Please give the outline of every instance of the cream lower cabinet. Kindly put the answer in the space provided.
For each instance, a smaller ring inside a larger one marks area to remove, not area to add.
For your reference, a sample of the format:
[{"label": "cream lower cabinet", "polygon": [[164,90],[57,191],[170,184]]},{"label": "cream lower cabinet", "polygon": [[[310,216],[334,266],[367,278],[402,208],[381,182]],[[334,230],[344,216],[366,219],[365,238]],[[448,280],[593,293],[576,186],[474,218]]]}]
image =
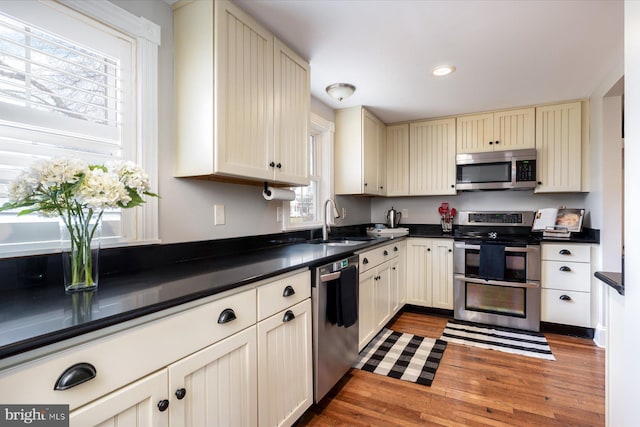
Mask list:
[{"label": "cream lower cabinet", "polygon": [[431,239],[425,238],[409,238],[407,242],[407,304],[451,310],[453,309],[453,240],[444,238]]},{"label": "cream lower cabinet", "polygon": [[293,424],[313,402],[313,379],[311,333],[312,328],[311,305],[310,298],[284,310],[258,323],[258,399],[259,405],[258,416],[259,426],[277,426]]},{"label": "cream lower cabinet", "polygon": [[[22,404],[26,402],[70,405],[71,427],[119,425],[132,426],[177,426],[181,427],[222,426],[290,425],[312,404],[312,372],[310,298],[310,273],[308,268],[249,285],[245,290],[223,297],[211,297],[168,310],[166,315],[138,322],[115,333],[10,367],[0,371],[0,401],[4,404]],[[84,363],[95,367],[95,377],[61,390],[54,390],[54,385],[62,378],[78,378],[77,373],[87,373]],[[259,409],[267,408],[268,419],[259,421]]]},{"label": "cream lower cabinet", "polygon": [[360,254],[359,297],[359,311],[358,315],[359,337],[359,351],[363,348],[386,324],[397,312],[403,305],[399,302],[403,297],[403,288],[400,281],[403,274],[402,267],[405,261],[401,258],[403,241],[382,246]]},{"label": "cream lower cabinet", "polygon": [[592,246],[587,244],[559,243],[543,243],[541,250],[541,321],[588,328],[592,327],[592,301],[591,293],[593,273],[592,262]]}]

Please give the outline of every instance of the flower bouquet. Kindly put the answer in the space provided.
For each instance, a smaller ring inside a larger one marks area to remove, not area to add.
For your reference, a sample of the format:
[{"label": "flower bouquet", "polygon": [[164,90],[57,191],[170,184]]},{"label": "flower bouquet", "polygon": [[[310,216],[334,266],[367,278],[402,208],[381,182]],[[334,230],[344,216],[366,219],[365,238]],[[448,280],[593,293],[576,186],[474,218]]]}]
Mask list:
[{"label": "flower bouquet", "polygon": [[54,159],[35,162],[29,169],[18,176],[10,185],[10,200],[2,206],[0,210],[21,209],[19,216],[36,212],[42,216],[59,217],[61,224],[62,241],[69,240],[69,252],[63,251],[63,270],[65,278],[65,291],[96,289],[98,281],[97,266],[101,221],[105,208],[133,208],[144,203],[143,196],[159,197],[150,191],[148,175],[138,166],[130,162],[113,162],[102,165],[93,165],[78,159]]},{"label": "flower bouquet", "polygon": [[442,231],[445,233],[449,233],[452,231],[453,219],[456,213],[456,209],[454,208],[449,209],[449,204],[445,202],[439,206],[438,211],[441,217],[441,221]]}]

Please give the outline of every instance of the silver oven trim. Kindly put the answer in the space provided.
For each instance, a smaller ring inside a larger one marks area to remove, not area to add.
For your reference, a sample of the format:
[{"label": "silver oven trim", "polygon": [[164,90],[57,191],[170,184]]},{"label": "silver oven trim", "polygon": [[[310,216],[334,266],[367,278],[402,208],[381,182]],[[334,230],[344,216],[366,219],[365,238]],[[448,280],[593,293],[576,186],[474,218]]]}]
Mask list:
[{"label": "silver oven trim", "polygon": [[461,274],[455,274],[453,279],[461,280],[467,282],[482,284],[502,286],[512,287],[527,288],[540,288],[540,282],[517,282],[503,281],[474,278],[467,277]]}]

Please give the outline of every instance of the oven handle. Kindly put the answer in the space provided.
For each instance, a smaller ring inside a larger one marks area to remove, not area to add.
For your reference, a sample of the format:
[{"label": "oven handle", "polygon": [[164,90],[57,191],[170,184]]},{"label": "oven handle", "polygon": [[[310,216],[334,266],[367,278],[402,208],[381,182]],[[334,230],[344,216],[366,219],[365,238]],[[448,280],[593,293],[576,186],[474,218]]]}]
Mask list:
[{"label": "oven handle", "polygon": [[[505,252],[539,252],[539,246],[535,245],[537,246],[531,247],[505,247]],[[480,250],[482,246],[478,245],[468,245],[464,243],[458,244],[460,243],[455,243],[455,248],[460,249],[469,249]]]},{"label": "oven handle", "polygon": [[481,284],[493,285],[513,287],[528,288],[540,288],[540,283],[530,282],[525,283],[504,281],[481,279],[479,278],[471,278],[467,277],[462,274],[455,274],[453,279],[469,282]]}]

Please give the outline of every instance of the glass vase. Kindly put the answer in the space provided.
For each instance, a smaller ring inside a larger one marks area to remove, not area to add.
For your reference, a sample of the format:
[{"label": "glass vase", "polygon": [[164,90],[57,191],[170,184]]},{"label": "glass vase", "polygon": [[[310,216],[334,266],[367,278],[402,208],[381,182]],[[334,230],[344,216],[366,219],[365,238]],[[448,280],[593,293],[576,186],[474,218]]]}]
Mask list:
[{"label": "glass vase", "polygon": [[60,218],[60,227],[62,250],[62,261],[64,286],[66,292],[93,291],[97,289],[99,276],[99,253],[101,236],[102,214],[88,210],[75,215],[70,214]]}]

